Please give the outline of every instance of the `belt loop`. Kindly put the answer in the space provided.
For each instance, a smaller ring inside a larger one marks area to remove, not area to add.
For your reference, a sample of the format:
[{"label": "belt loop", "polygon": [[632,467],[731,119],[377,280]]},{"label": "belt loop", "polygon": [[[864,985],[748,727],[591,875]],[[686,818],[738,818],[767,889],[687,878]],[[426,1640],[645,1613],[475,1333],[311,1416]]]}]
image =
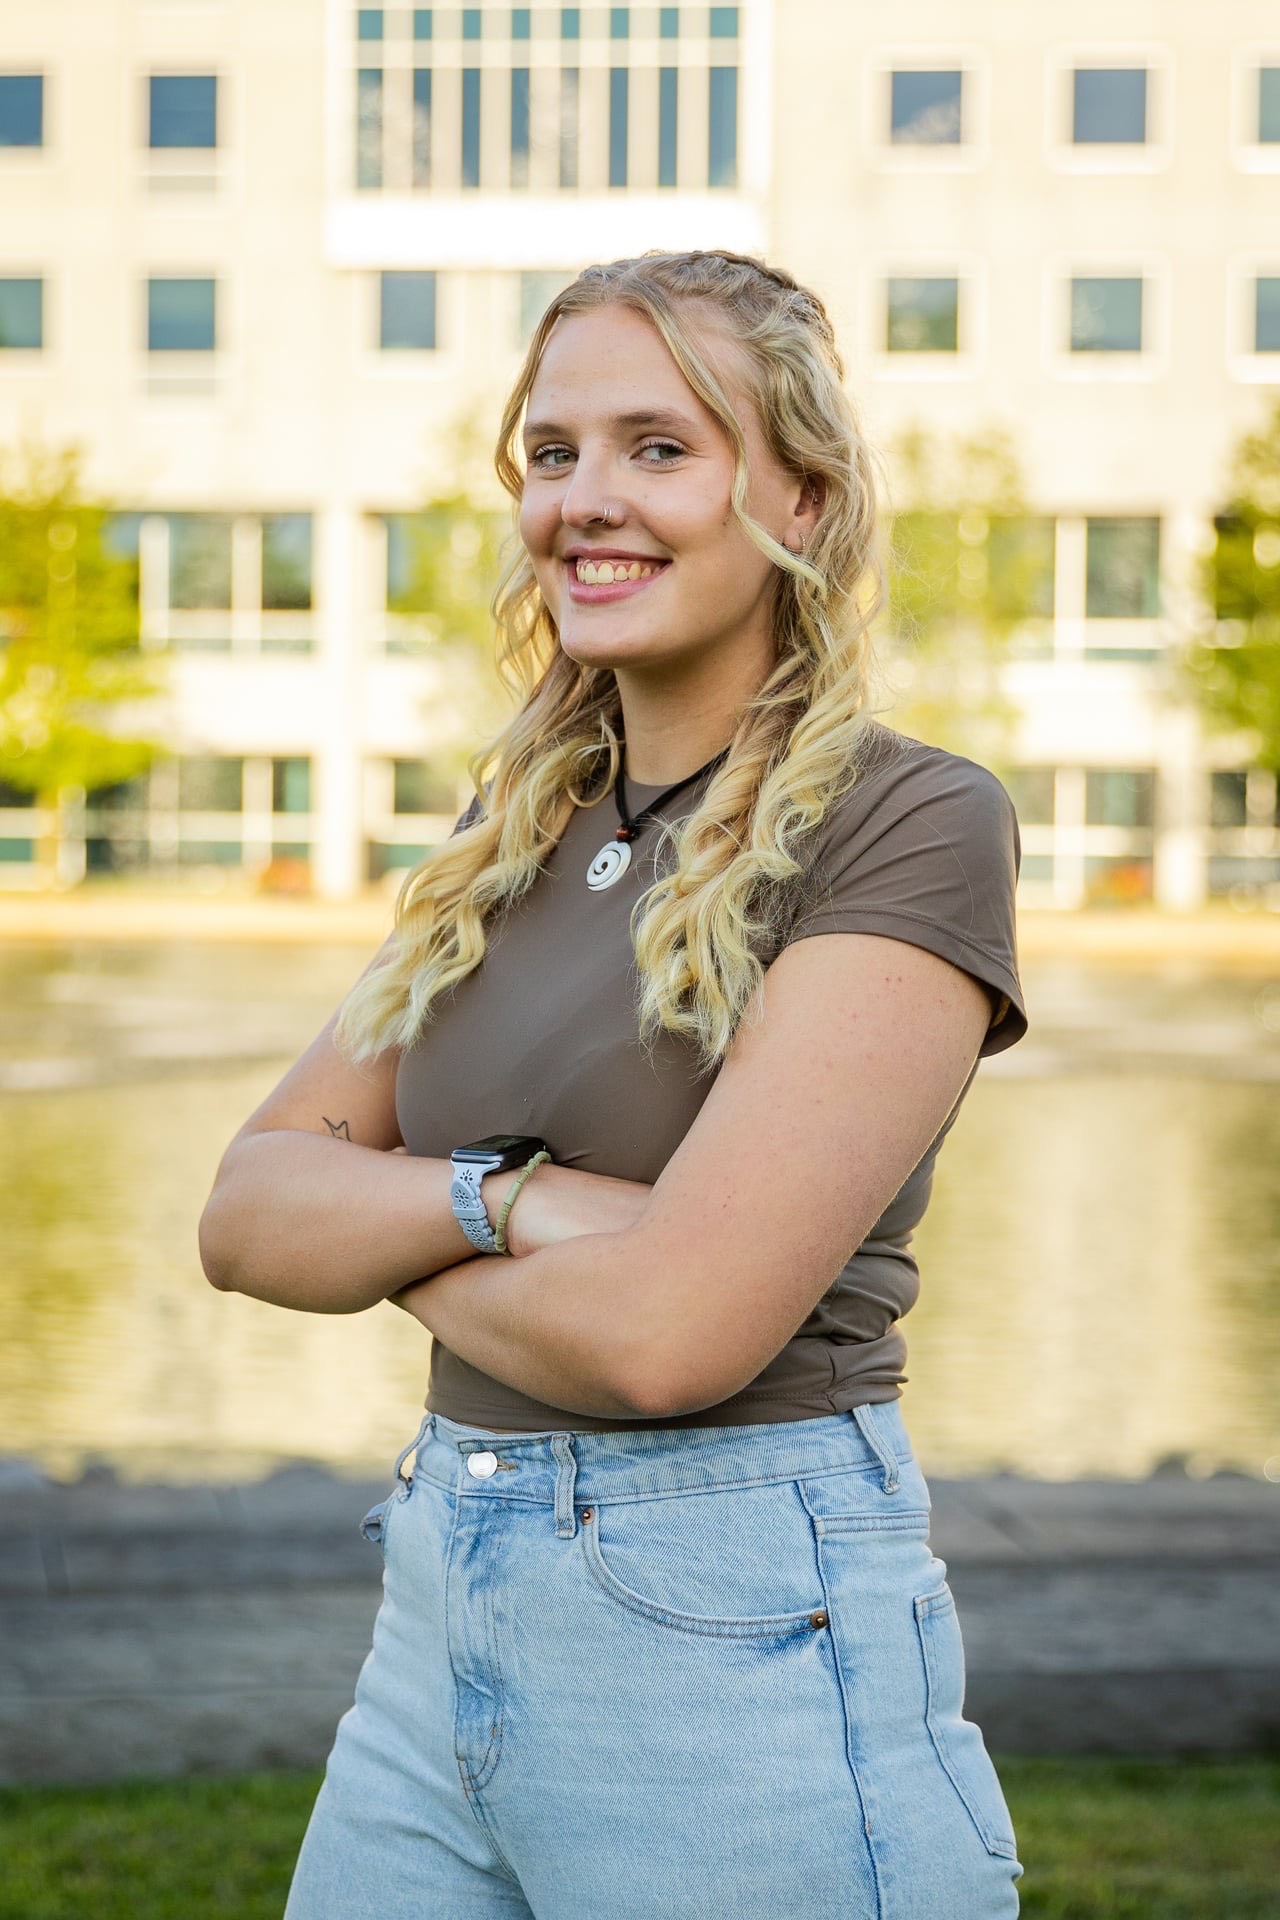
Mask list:
[{"label": "belt loop", "polygon": [[551,1437],[552,1453],[558,1464],[558,1471],[555,1489],[555,1516],[557,1537],[574,1538],[576,1531],[576,1515],[574,1501],[576,1462],[570,1434],[556,1431]]},{"label": "belt loop", "polygon": [[434,1427],[434,1416],[429,1411],[425,1416],[414,1438],[402,1449],[395,1462],[395,1474],[398,1479],[405,1479],[400,1470],[409,1454],[419,1447],[428,1431]]},{"label": "belt loop", "polygon": [[875,1404],[860,1404],[851,1409],[853,1419],[884,1470],[883,1490],[890,1494],[897,1491],[899,1483],[899,1465],[895,1454],[877,1428]]}]

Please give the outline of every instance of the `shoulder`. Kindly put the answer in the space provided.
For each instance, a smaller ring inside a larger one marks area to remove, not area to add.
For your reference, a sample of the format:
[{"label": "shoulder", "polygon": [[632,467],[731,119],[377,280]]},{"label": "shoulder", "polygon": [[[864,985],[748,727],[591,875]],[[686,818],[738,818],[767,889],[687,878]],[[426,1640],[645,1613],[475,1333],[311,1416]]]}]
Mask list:
[{"label": "shoulder", "polygon": [[915,739],[877,721],[869,724],[859,750],[856,775],[851,785],[833,802],[813,837],[813,852],[820,859],[839,852],[852,841],[870,842],[892,830],[916,830],[921,838],[946,841],[953,831],[959,842],[988,835],[1016,837],[1016,812],[1005,786],[991,770],[968,757]]}]

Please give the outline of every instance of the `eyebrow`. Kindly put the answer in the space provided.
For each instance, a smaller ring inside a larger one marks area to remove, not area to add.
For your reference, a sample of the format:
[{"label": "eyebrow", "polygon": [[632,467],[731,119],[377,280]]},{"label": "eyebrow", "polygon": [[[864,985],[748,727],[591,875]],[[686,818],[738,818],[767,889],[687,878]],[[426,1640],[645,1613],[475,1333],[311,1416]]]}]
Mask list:
[{"label": "eyebrow", "polygon": [[[611,416],[609,424],[616,427],[642,427],[651,426],[666,427],[689,434],[696,431],[695,422],[675,410],[655,409],[641,409]],[[526,442],[547,435],[567,434],[569,430],[558,423],[549,421],[533,421],[526,424],[523,436]]]}]

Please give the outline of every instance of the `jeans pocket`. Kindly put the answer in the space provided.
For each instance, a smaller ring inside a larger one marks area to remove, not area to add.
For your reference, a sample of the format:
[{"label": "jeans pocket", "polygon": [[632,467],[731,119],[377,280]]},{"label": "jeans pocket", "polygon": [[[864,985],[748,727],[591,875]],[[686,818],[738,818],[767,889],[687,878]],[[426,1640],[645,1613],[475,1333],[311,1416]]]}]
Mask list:
[{"label": "jeans pocket", "polygon": [[1016,1860],[1016,1842],[1003,1792],[979,1728],[963,1717],[965,1682],[963,1643],[953,1595],[945,1584],[914,1599],[914,1610],[926,1681],[926,1722],[935,1752],[989,1853]]},{"label": "jeans pocket", "polygon": [[741,1639],[783,1638],[827,1625],[811,1522],[792,1481],[652,1497],[584,1509],[581,1529],[586,1566],[596,1585],[616,1603],[658,1625],[690,1633]]},{"label": "jeans pocket", "polygon": [[385,1560],[387,1548],[387,1537],[391,1513],[408,1497],[409,1485],[398,1476],[396,1485],[384,1499],[371,1508],[359,1523],[359,1528],[364,1538],[379,1547]]}]

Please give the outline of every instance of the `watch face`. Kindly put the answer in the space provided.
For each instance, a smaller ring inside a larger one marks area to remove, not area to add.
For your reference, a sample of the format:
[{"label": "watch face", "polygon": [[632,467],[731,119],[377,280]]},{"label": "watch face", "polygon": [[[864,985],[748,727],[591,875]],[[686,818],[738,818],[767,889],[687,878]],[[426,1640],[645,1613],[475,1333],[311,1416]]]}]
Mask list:
[{"label": "watch face", "polygon": [[466,1162],[474,1160],[490,1161],[496,1157],[503,1159],[520,1157],[529,1158],[545,1147],[542,1140],[533,1136],[495,1135],[471,1142],[456,1150],[451,1157],[457,1161]]}]

